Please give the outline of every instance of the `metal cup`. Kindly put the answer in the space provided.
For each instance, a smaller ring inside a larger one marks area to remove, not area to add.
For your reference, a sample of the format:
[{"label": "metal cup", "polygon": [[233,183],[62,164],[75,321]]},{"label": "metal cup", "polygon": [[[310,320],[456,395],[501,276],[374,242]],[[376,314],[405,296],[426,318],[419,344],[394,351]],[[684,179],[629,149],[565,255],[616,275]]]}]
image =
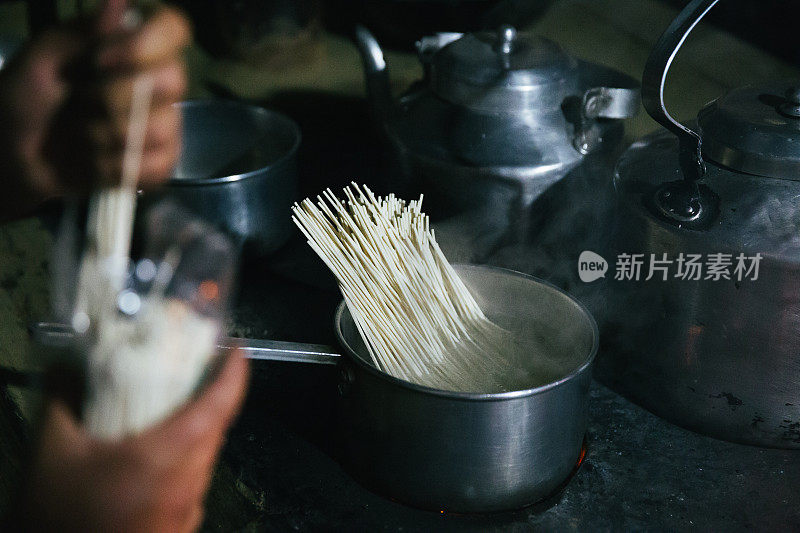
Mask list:
[{"label": "metal cup", "polygon": [[145,203],[160,196],[167,196],[179,202],[227,233],[237,242],[261,253],[268,253],[280,247],[291,235],[292,227],[289,208],[296,198],[297,184],[296,154],[301,140],[300,128],[289,118],[279,113],[243,103],[223,100],[200,100],[180,103],[183,121],[183,140],[181,157],[172,177],[161,192],[145,195]]}]

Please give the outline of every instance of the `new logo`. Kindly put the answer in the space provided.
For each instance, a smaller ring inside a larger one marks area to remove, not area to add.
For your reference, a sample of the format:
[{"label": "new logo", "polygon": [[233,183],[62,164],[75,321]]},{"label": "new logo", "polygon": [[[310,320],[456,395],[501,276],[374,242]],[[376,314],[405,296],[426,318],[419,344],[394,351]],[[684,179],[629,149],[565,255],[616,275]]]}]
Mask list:
[{"label": "new logo", "polygon": [[591,251],[584,251],[579,255],[578,268],[578,273],[581,280],[587,283],[592,282],[604,276],[608,269],[608,263],[603,257],[596,253]]}]

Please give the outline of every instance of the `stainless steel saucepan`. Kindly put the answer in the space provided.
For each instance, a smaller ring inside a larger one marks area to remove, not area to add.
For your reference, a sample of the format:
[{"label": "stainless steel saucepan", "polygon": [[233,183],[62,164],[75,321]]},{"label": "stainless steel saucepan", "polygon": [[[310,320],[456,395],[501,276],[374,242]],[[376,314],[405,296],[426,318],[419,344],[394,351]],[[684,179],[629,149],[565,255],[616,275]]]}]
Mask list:
[{"label": "stainless steel saucepan", "polygon": [[334,326],[342,354],[327,346],[239,341],[250,358],[340,365],[339,420],[346,463],[352,473],[367,486],[394,499],[422,508],[461,512],[484,512],[518,508],[545,499],[566,480],[580,459],[587,421],[588,390],[591,378],[591,369],[598,344],[598,332],[593,318],[581,304],[554,286],[526,275],[487,266],[460,265],[455,268],[489,318],[509,331],[524,348],[516,363],[527,387],[503,393],[466,393],[437,390],[397,379],[375,368],[344,302],[337,309]]},{"label": "stainless steel saucepan", "polygon": [[353,475],[369,488],[404,503],[423,508],[456,512],[485,512],[520,508],[548,497],[566,481],[582,457],[592,365],[598,345],[598,332],[595,322],[584,306],[556,287],[527,275],[487,266],[460,265],[455,268],[489,318],[507,330],[522,349],[517,356],[513,380],[526,386],[502,393],[467,393],[438,390],[399,380],[375,368],[344,301],[337,308],[334,326],[340,350],[326,346],[246,339],[224,339],[223,348],[239,347],[251,359],[339,365],[339,422],[345,462]]},{"label": "stainless steel saucepan", "polygon": [[161,190],[149,192],[141,197],[142,208],[154,204],[164,197],[177,201],[211,224],[225,231],[236,243],[243,244],[259,254],[274,251],[286,242],[292,232],[293,226],[287,214],[292,203],[296,200],[297,186],[296,154],[302,138],[299,127],[289,118],[279,113],[240,102],[213,99],[183,102],[179,104],[183,121],[183,139],[180,159],[172,177]]}]

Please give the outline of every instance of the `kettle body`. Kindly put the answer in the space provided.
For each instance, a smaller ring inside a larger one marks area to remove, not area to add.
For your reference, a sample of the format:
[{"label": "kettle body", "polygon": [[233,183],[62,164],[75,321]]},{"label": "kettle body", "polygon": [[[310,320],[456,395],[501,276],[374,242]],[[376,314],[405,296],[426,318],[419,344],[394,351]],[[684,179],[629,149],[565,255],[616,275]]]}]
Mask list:
[{"label": "kettle body", "polygon": [[567,289],[574,270],[553,267],[573,253],[563,243],[581,247],[563,216],[566,210],[575,216],[579,204],[587,225],[597,229],[599,219],[609,219],[613,194],[611,183],[612,164],[621,151],[624,129],[622,120],[638,111],[640,99],[637,82],[622,73],[569,56],[557,44],[504,27],[497,31],[472,34],[443,34],[421,40],[417,46],[427,75],[397,100],[390,100],[386,86],[386,70],[378,45],[362,27],[359,37],[374,114],[390,148],[392,189],[407,195],[424,194],[426,208],[449,260],[490,263],[532,273]]},{"label": "kettle body", "polygon": [[613,274],[604,286],[605,310],[596,314],[601,330],[601,348],[596,368],[596,377],[651,411],[679,425],[718,438],[747,444],[800,449],[800,188],[800,151],[795,148],[800,135],[800,88],[791,82],[769,82],[735,89],[704,107],[693,124],[681,124],[668,114],[664,104],[664,86],[670,64],[687,35],[719,0],[692,0],[657,42],[643,74],[642,94],[647,112],[667,129],[634,143],[617,162],[613,183],[617,198],[616,231],[612,247]]},{"label": "kettle body", "polygon": [[[597,314],[601,327],[601,350],[595,372],[598,379],[656,414],[695,431],[726,440],[773,447],[800,448],[800,204],[800,181],[769,178],[734,172],[709,162],[703,182],[718,196],[719,208],[708,228],[698,230],[677,226],[653,214],[651,197],[679,167],[677,138],[665,132],[638,141],[621,158],[615,170],[618,224],[610,258],[613,271],[605,285],[604,309]],[[637,257],[640,272],[634,271]]]}]

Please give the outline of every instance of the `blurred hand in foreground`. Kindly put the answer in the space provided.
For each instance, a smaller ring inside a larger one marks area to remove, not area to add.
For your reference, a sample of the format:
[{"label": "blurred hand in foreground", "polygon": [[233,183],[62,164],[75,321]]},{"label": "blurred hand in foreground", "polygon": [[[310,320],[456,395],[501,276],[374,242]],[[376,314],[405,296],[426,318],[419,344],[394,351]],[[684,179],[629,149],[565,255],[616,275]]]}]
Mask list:
[{"label": "blurred hand in foreground", "polygon": [[246,391],[249,370],[248,361],[237,351],[229,355],[216,379],[198,397],[168,419],[139,435],[112,442],[100,441],[89,435],[63,403],[55,400],[48,408],[18,518],[26,529],[64,531],[194,531],[203,520],[203,502],[220,448],[224,442],[226,432],[239,410]]},{"label": "blurred hand in foreground", "polygon": [[154,87],[139,183],[146,188],[167,179],[177,160],[180,147],[180,113],[172,104],[182,99],[187,86],[183,53],[191,38],[190,25],[178,11],[165,7],[158,8],[140,24],[133,22],[124,0],[108,0],[95,20],[49,30],[35,37],[0,73],[0,181],[7,190],[0,202],[0,218],[6,219],[25,214],[44,199],[69,194],[82,194],[94,186],[119,182],[134,81],[144,75],[153,77]]}]

